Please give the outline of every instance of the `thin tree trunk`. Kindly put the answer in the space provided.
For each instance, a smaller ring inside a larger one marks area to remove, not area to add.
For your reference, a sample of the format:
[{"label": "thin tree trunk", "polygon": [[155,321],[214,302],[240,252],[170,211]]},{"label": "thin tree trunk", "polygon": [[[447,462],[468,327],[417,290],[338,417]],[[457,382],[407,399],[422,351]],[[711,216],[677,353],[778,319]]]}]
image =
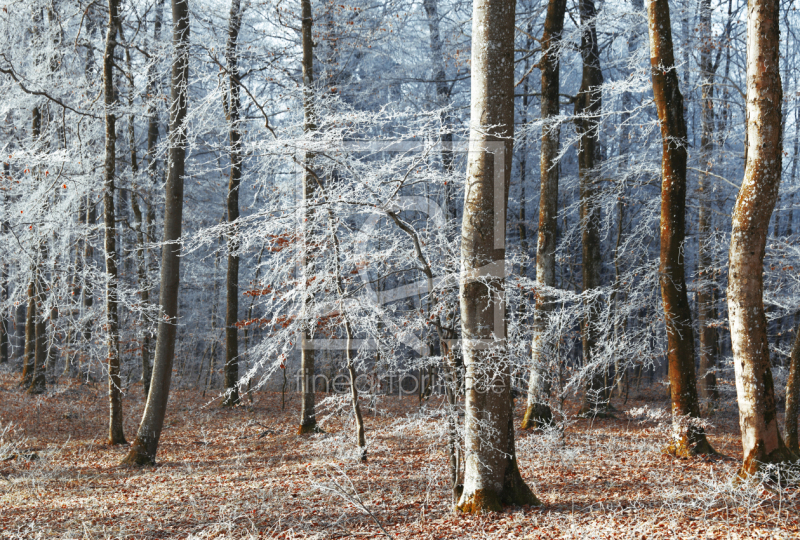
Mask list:
[{"label": "thin tree trunk", "polygon": [[504,297],[505,219],[513,154],[514,98],[514,44],[515,0],[475,0],[473,4],[470,153],[469,151],[462,229],[460,296],[463,358],[466,366],[465,473],[464,488],[457,507],[461,512],[472,513],[501,510],[504,505],[541,504],[521,477],[515,456],[511,379],[507,359]]},{"label": "thin tree trunk", "polygon": [[[599,307],[596,299],[592,298],[592,291],[600,286],[601,259],[599,230],[600,222],[600,209],[595,200],[598,177],[599,155],[599,116],[602,104],[601,86],[603,82],[596,28],[596,12],[594,0],[580,0],[581,27],[581,54],[583,62],[582,81],[575,103],[576,128],[580,138],[578,153],[580,193],[580,207],[582,242],[582,284],[585,301],[585,315],[582,324],[582,346],[584,365],[589,367],[596,361],[593,357],[597,340]],[[607,367],[594,367],[589,370],[589,379],[582,409],[582,414],[608,415],[609,386],[606,382]]]},{"label": "thin tree trunk", "polygon": [[116,244],[116,230],[114,198],[115,194],[116,152],[116,116],[114,111],[116,105],[114,82],[114,54],[119,25],[118,0],[108,0],[109,16],[105,49],[103,61],[103,76],[105,100],[105,135],[104,194],[105,256],[107,279],[106,301],[107,323],[107,353],[109,396],[109,427],[108,444],[126,444],[124,435],[121,396],[118,303],[118,278]]},{"label": "thin tree trunk", "polygon": [[237,54],[237,42],[241,24],[242,12],[239,0],[232,0],[231,5],[227,46],[226,51],[226,61],[230,79],[226,99],[230,141],[230,173],[227,208],[229,226],[228,233],[228,258],[226,282],[226,317],[225,328],[226,342],[225,387],[226,395],[222,405],[231,406],[239,404],[238,377],[238,329],[236,325],[238,320],[239,272],[238,237],[235,223],[239,216],[239,190],[242,172],[241,132],[239,126],[240,105]]},{"label": "thin tree trunk", "polygon": [[767,324],[763,302],[763,264],[769,221],[776,202],[782,167],[782,136],[780,127],[783,95],[779,69],[779,0],[750,0],[748,6],[747,29],[747,132],[745,173],[733,213],[729,266],[728,305],[743,450],[743,463],[739,475],[745,477],[754,474],[765,464],[796,460],[797,456],[784,444],[778,426],[767,334]]},{"label": "thin tree trunk", "polygon": [[175,348],[177,328],[179,280],[180,276],[180,240],[182,225],[183,195],[183,180],[185,169],[186,140],[185,123],[188,106],[189,28],[189,0],[172,0],[174,55],[172,69],[169,141],[169,171],[165,188],[165,208],[161,271],[160,303],[163,315],[159,322],[152,381],[142,420],[135,440],[123,464],[140,465],[154,463],[167,406]]},{"label": "thin tree trunk", "polygon": [[[699,342],[700,342],[699,394],[705,401],[714,402],[719,398],[715,370],[718,355],[716,329],[710,324],[714,314],[713,269],[713,258],[710,245],[711,222],[712,218],[710,207],[707,174],[701,174],[699,178],[698,258],[698,281],[697,290]],[[710,0],[701,0],[700,9],[700,28],[702,33],[700,57],[702,104],[700,164],[708,171],[711,167],[711,163],[714,146],[715,115],[713,107],[714,87],[714,68],[711,55],[714,44],[711,37],[712,10]]]},{"label": "thin tree trunk", "polygon": [[683,102],[675,67],[668,0],[654,0],[647,4],[649,25],[653,91],[662,132],[662,173],[660,278],[668,342],[667,360],[671,394],[673,422],[673,441],[667,451],[681,457],[714,452],[706,438],[703,429],[693,424],[690,419],[700,417],[695,377],[695,360],[692,322],[686,289],[683,252],[685,235],[685,212],[687,156],[687,133],[684,119]]},{"label": "thin tree trunk", "polygon": [[33,374],[30,386],[26,392],[30,394],[43,394],[46,390],[46,372],[47,350],[46,322],[43,309],[45,297],[45,289],[40,270],[37,269],[34,278],[36,299],[34,305],[34,315],[35,319],[34,326],[34,363]]},{"label": "thin tree trunk", "polygon": [[26,390],[29,388],[32,380],[35,362],[35,328],[36,306],[36,299],[34,281],[33,279],[28,285],[28,289],[27,294],[28,298],[25,322],[25,329],[24,358],[23,369],[21,379],[21,387]]},{"label": "thin tree trunk", "polygon": [[[559,170],[557,161],[560,139],[560,125],[557,117],[560,111],[559,97],[560,81],[559,73],[560,69],[559,52],[567,0],[549,0],[542,41],[542,56],[539,62],[541,73],[541,98],[542,136],[540,162],[540,190],[536,269],[537,286],[544,288],[555,288],[555,252],[557,237],[557,227]],[[526,412],[521,425],[522,430],[550,423],[552,419],[552,412],[547,402],[550,392],[552,374],[548,368],[545,352],[544,336],[548,323],[547,313],[552,309],[552,297],[545,290],[537,291],[531,347],[531,372],[529,381]]]},{"label": "thin tree trunk", "polygon": [[[308,319],[302,331],[301,360],[301,388],[302,392],[300,424],[298,434],[318,431],[315,413],[315,352],[313,347],[308,344],[312,335]],[[308,134],[316,129],[313,99],[313,49],[312,30],[313,18],[310,0],[301,0],[302,32],[302,68],[303,84],[304,132]],[[313,228],[313,216],[307,205],[314,195],[314,179],[311,170],[313,163],[313,155],[306,151],[303,161],[302,181],[304,216],[303,231],[302,278],[305,289],[310,286],[312,267],[308,255],[308,250],[310,229]],[[308,317],[307,311],[310,300],[308,291],[303,291],[303,315]]]}]

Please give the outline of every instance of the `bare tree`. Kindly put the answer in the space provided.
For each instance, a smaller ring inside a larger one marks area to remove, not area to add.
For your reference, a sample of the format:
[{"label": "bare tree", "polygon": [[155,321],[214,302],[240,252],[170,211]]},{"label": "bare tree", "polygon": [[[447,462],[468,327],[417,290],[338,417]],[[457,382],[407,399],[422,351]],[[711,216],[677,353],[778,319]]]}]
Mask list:
[{"label": "bare tree", "polygon": [[[598,304],[591,291],[600,286],[601,259],[599,230],[600,224],[600,210],[596,198],[600,157],[599,138],[599,116],[602,105],[601,89],[603,81],[596,27],[596,12],[594,0],[580,0],[581,31],[581,53],[583,64],[581,84],[574,105],[576,128],[580,138],[578,151],[582,253],[582,288],[586,296],[585,315],[582,324],[582,344],[584,364],[591,366],[598,333]],[[581,412],[585,414],[600,415],[610,414],[608,403],[610,394],[605,375],[606,368],[593,367],[589,371],[589,378],[583,406]]]},{"label": "bare tree", "polygon": [[769,223],[777,198],[782,168],[782,132],[781,127],[783,95],[779,67],[779,27],[780,17],[778,0],[750,0],[748,6],[747,29],[747,125],[745,173],[733,213],[729,266],[728,305],[743,451],[743,463],[739,475],[746,477],[756,472],[765,464],[796,460],[797,456],[784,444],[778,425],[767,335],[767,324],[763,301],[763,262]]},{"label": "bare tree", "polygon": [[[711,250],[709,245],[712,220],[709,197],[708,175],[701,173],[699,177],[698,257],[698,274],[699,282],[697,288],[699,351],[700,356],[699,393],[704,400],[717,401],[718,395],[715,367],[717,363],[718,347],[717,329],[710,324],[714,316],[715,297],[713,287],[714,267]],[[711,160],[714,147],[715,114],[713,106],[714,94],[714,74],[715,68],[712,56],[714,44],[711,37],[712,9],[710,0],[700,0],[700,29],[701,33],[700,58],[702,102],[700,164],[707,172],[711,165]]]},{"label": "bare tree", "polygon": [[107,332],[107,355],[109,398],[109,444],[125,444],[123,424],[121,395],[118,305],[118,272],[117,265],[115,208],[114,204],[116,164],[116,118],[115,109],[117,105],[114,84],[114,54],[120,22],[118,0],[109,0],[108,7],[109,15],[103,63],[103,75],[105,114],[105,137],[104,190],[105,261],[107,277],[106,294]]},{"label": "bare tree", "polygon": [[151,386],[140,426],[130,451],[123,460],[123,464],[140,465],[154,463],[167,406],[175,350],[178,310],[178,294],[180,274],[180,241],[182,226],[183,196],[186,148],[185,123],[188,107],[189,41],[189,0],[172,0],[173,32],[173,44],[174,52],[171,83],[169,141],[169,165],[165,193],[165,207],[161,270],[160,304],[163,311],[159,322]]},{"label": "bare tree", "polygon": [[[541,73],[541,98],[542,136],[540,162],[540,193],[536,267],[536,284],[544,288],[555,287],[555,251],[557,239],[557,222],[559,171],[557,159],[560,140],[560,124],[556,118],[560,111],[559,93],[560,83],[559,51],[565,16],[566,0],[549,0],[542,39],[542,56],[539,62]],[[531,349],[531,372],[528,391],[526,412],[521,427],[525,429],[548,423],[552,420],[552,413],[547,401],[550,391],[550,374],[546,366],[543,338],[547,325],[547,312],[553,307],[546,291],[540,291],[537,297],[534,319]]]},{"label": "bare tree", "polygon": [[[514,109],[514,58],[515,0],[475,0],[473,4],[470,148],[468,160],[462,229],[460,296],[463,359],[466,367],[465,474],[463,492],[457,506],[462,512],[475,513],[497,510],[508,504],[540,504],[521,477],[515,454],[510,372],[505,348],[504,287],[505,246],[503,234],[512,160]],[[493,152],[499,145],[503,152]]]},{"label": "bare tree", "polygon": [[229,226],[228,235],[228,260],[226,282],[226,291],[227,295],[225,331],[226,341],[226,359],[224,371],[224,378],[226,395],[222,404],[230,406],[239,404],[238,377],[238,329],[236,325],[238,321],[239,271],[238,243],[235,223],[239,216],[239,190],[242,173],[242,160],[241,133],[239,125],[240,117],[239,76],[237,53],[237,43],[241,25],[242,13],[240,0],[232,0],[229,19],[228,39],[225,53],[229,79],[224,102],[229,127],[230,147],[230,172],[227,202],[227,210]]},{"label": "bare tree", "polygon": [[674,426],[673,441],[668,450],[675,455],[682,456],[714,452],[707,440],[703,429],[687,419],[700,417],[695,377],[695,354],[691,314],[686,288],[683,250],[685,237],[685,212],[687,157],[687,136],[682,97],[675,67],[668,0],[653,0],[647,4],[649,27],[653,90],[662,134],[662,156],[660,279],[668,342],[667,356]]},{"label": "bare tree", "polygon": [[[302,63],[304,120],[303,129],[306,134],[316,130],[313,100],[313,37],[312,32],[313,16],[310,0],[301,0],[302,34]],[[317,431],[315,408],[315,351],[308,343],[312,335],[308,326],[304,326],[302,333],[301,364],[301,385],[302,395],[299,434]],[[310,227],[313,227],[313,217],[307,207],[308,203],[313,199],[316,181],[313,171],[313,155],[307,151],[303,158],[302,182],[304,215],[302,227],[303,231],[302,278],[304,289],[309,287],[312,271],[308,253],[309,247],[307,239]],[[305,314],[310,302],[309,294],[306,289],[303,293],[303,313]]]}]

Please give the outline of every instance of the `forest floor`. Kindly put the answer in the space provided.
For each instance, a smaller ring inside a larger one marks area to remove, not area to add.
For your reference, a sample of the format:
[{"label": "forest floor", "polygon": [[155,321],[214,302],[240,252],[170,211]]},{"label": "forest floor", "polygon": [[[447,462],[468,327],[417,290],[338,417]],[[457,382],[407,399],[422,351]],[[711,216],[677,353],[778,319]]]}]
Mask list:
[{"label": "forest floor", "polygon": [[[427,414],[421,414],[417,397],[383,396],[379,415],[366,414],[369,458],[364,466],[353,460],[350,421],[345,400],[333,400],[321,416],[326,433],[296,436],[298,398],[292,395],[282,411],[280,393],[255,393],[253,401],[229,410],[196,391],[177,390],[172,393],[156,466],[136,469],[119,466],[127,448],[105,445],[107,402],[104,385],[63,382],[40,397],[20,393],[15,376],[0,374],[0,538],[363,538],[434,539],[457,538],[799,538],[800,495],[796,489],[732,483],[741,455],[736,408],[718,410],[710,419],[711,445],[730,458],[679,460],[664,454],[666,425],[632,409],[667,409],[663,385],[632,396],[625,405],[615,401],[618,419],[570,420],[565,430],[534,434],[517,431],[519,462],[523,476],[544,504],[543,508],[510,508],[501,513],[478,516],[454,515],[451,510],[442,418],[435,418],[436,398],[426,404]],[[132,440],[143,408],[140,385],[124,396],[125,434]]]}]

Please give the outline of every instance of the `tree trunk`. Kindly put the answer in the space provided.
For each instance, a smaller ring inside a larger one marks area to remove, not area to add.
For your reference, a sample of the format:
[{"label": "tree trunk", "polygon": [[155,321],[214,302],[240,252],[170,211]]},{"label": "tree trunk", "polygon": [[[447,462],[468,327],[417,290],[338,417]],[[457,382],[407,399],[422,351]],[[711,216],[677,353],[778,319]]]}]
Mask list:
[{"label": "tree trunk", "polygon": [[[536,281],[540,288],[555,288],[555,252],[557,237],[557,226],[559,169],[557,160],[560,140],[560,125],[557,117],[560,111],[559,98],[560,80],[559,76],[560,64],[558,57],[565,15],[566,0],[549,0],[541,44],[543,52],[539,64],[541,71],[541,115],[543,123],[540,162],[540,200],[536,266]],[[550,393],[551,374],[547,364],[543,341],[548,322],[547,314],[552,308],[552,300],[545,290],[537,291],[531,347],[531,373],[529,381],[526,412],[521,425],[522,430],[551,423],[552,413],[547,401]]]},{"label": "tree trunk", "polygon": [[797,456],[786,447],[779,432],[767,336],[767,324],[763,302],[763,261],[769,221],[776,202],[782,167],[781,113],[783,96],[779,68],[779,0],[750,0],[748,6],[747,29],[747,125],[745,173],[733,213],[729,267],[728,304],[743,450],[743,464],[739,474],[744,477],[754,474],[765,464],[796,460]]},{"label": "tree trunk", "polygon": [[27,294],[28,298],[25,322],[24,360],[20,386],[26,390],[29,388],[32,380],[35,362],[35,329],[36,301],[34,281],[32,280],[28,285],[28,289]]},{"label": "tree trunk", "polygon": [[695,376],[695,361],[692,323],[686,288],[683,252],[685,235],[685,212],[687,156],[687,133],[684,119],[683,102],[674,61],[673,45],[670,26],[670,14],[667,0],[654,0],[647,4],[650,38],[652,85],[662,133],[662,165],[660,277],[668,342],[667,355],[673,418],[673,441],[667,451],[681,457],[714,452],[707,440],[703,430],[692,423],[690,418],[700,418]]},{"label": "tree trunk", "polygon": [[32,379],[30,386],[26,392],[30,394],[43,394],[46,390],[46,372],[47,350],[46,322],[43,309],[45,296],[44,283],[40,272],[37,268],[34,279],[36,300],[34,304],[34,342],[33,346],[34,352],[34,362]]},{"label": "tree trunk", "polygon": [[174,55],[172,69],[169,139],[169,168],[165,190],[165,207],[161,270],[160,304],[162,308],[162,317],[159,323],[151,387],[137,436],[130,451],[123,461],[124,464],[139,465],[154,463],[167,406],[174,357],[178,310],[178,295],[180,272],[180,247],[179,240],[181,236],[186,143],[185,121],[188,107],[189,27],[189,0],[172,0]]},{"label": "tree trunk", "polygon": [[[716,329],[709,322],[714,319],[713,260],[709,239],[712,227],[708,185],[708,174],[700,174],[699,181],[698,257],[698,278],[697,293],[700,354],[699,394],[705,401],[714,402],[719,398],[715,370],[718,354]],[[710,170],[714,143],[715,116],[713,107],[714,79],[714,69],[711,53],[715,45],[711,37],[712,10],[710,0],[701,0],[700,9],[700,27],[702,34],[700,58],[702,102],[700,164],[705,170]]]},{"label": "tree trunk", "polygon": [[[594,0],[580,0],[581,28],[581,53],[583,64],[581,85],[575,101],[576,130],[580,136],[578,152],[582,243],[582,283],[585,299],[585,315],[582,324],[582,345],[584,366],[591,366],[595,361],[593,355],[597,340],[599,307],[596,299],[591,298],[591,291],[600,286],[601,259],[599,230],[600,224],[600,209],[595,200],[598,179],[599,153],[599,116],[601,109],[603,75],[600,67],[599,50],[596,28],[596,12]],[[604,416],[608,414],[610,393],[606,378],[607,367],[590,367],[588,374],[589,380],[581,413]]]},{"label": "tree trunk", "polygon": [[798,417],[800,397],[800,327],[795,332],[795,339],[791,353],[790,368],[786,389],[785,425],[786,441],[786,445],[788,449],[796,454],[800,454],[800,446],[798,446]]},{"label": "tree trunk", "polygon": [[[299,434],[318,431],[315,412],[315,350],[307,343],[311,338],[310,320],[306,320],[302,331],[301,360],[301,412]],[[308,134],[316,129],[313,99],[313,51],[312,28],[313,18],[310,0],[301,0],[302,18],[302,66],[303,86],[304,132]],[[308,256],[309,232],[313,225],[313,217],[307,206],[313,198],[315,180],[312,175],[313,157],[310,152],[306,152],[303,161],[302,183],[304,208],[302,278],[304,287],[309,287],[313,271]],[[308,291],[303,291],[303,315],[308,316],[307,309],[310,300]]]},{"label": "tree trunk", "polygon": [[231,160],[227,209],[229,226],[228,233],[228,260],[226,282],[226,317],[225,328],[226,342],[225,387],[226,395],[222,405],[231,406],[239,404],[238,377],[238,329],[236,325],[238,321],[239,269],[238,241],[235,223],[239,216],[239,190],[242,172],[241,135],[239,125],[240,106],[239,77],[237,58],[237,43],[242,17],[240,0],[232,0],[231,5],[226,57],[229,78],[228,95],[226,101],[231,146],[229,155]]},{"label": "tree trunk", "polygon": [[515,4],[513,0],[475,0],[473,4],[470,150],[469,154],[462,225],[460,296],[463,354],[466,367],[465,472],[464,488],[457,507],[461,512],[472,513],[501,510],[504,505],[541,504],[521,478],[515,456],[511,380],[507,358],[504,297],[505,235],[505,219],[513,154],[514,90],[514,56]]},{"label": "tree trunk", "polygon": [[105,258],[107,278],[106,303],[107,325],[107,350],[109,401],[109,427],[108,444],[126,444],[124,435],[121,396],[118,306],[118,277],[116,243],[116,230],[114,198],[115,194],[116,136],[116,116],[114,110],[116,106],[114,82],[114,54],[119,25],[118,0],[108,0],[109,16],[105,50],[103,60],[103,75],[105,106],[105,138],[104,191]]}]

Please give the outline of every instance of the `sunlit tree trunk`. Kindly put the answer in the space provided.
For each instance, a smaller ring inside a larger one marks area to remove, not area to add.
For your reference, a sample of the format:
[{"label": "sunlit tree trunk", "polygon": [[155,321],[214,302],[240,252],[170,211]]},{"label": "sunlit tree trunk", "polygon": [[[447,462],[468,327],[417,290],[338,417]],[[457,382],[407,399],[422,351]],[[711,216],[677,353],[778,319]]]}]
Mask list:
[{"label": "sunlit tree trunk", "polygon": [[746,477],[754,473],[765,464],[794,460],[798,457],[786,447],[779,432],[767,336],[767,324],[763,302],[763,262],[769,222],[776,202],[782,167],[782,147],[781,116],[783,95],[779,67],[779,0],[749,0],[747,22],[747,125],[745,173],[733,213],[729,266],[728,305],[743,451],[743,462],[740,475]]},{"label": "sunlit tree trunk", "polygon": [[169,165],[165,193],[165,207],[161,270],[160,304],[162,309],[162,317],[159,322],[151,386],[141,423],[135,441],[122,463],[132,465],[154,463],[166,411],[173,365],[177,327],[179,282],[180,274],[180,246],[178,242],[181,236],[186,145],[186,118],[188,106],[189,28],[189,0],[172,0],[173,30],[173,57],[170,105],[169,148]]},{"label": "sunlit tree trunk", "polygon": [[[541,44],[543,53],[539,63],[541,71],[541,101],[542,135],[540,162],[540,184],[539,217],[536,262],[536,281],[538,286],[545,288],[555,287],[555,252],[557,237],[558,190],[559,178],[558,156],[560,139],[560,125],[557,117],[560,111],[559,93],[560,83],[559,51],[566,9],[566,0],[549,0]],[[520,427],[526,429],[549,423],[552,419],[552,413],[547,402],[550,392],[550,372],[545,352],[544,336],[548,323],[547,314],[552,308],[550,295],[541,289],[537,293],[531,347],[531,372],[529,381],[526,412]]]},{"label": "sunlit tree trunk", "polygon": [[35,295],[34,312],[34,331],[33,356],[34,362],[33,369],[33,373],[30,386],[27,391],[30,394],[43,394],[46,390],[46,376],[47,344],[46,321],[44,314],[45,286],[41,275],[41,271],[37,269],[34,276]]},{"label": "sunlit tree trunk", "polygon": [[461,512],[474,513],[499,510],[505,505],[540,504],[522,478],[515,455],[510,373],[506,347],[504,272],[505,264],[505,217],[512,164],[514,108],[514,42],[515,0],[474,0],[473,4],[470,136],[462,231],[460,288],[459,294],[462,326],[462,349],[466,368],[465,471],[463,492],[457,506]]},{"label": "sunlit tree trunk", "polygon": [[695,360],[692,322],[686,287],[683,251],[685,236],[685,212],[687,157],[687,135],[683,107],[683,100],[675,67],[668,0],[652,0],[647,5],[649,28],[652,84],[662,135],[662,158],[660,278],[668,343],[667,355],[673,418],[673,440],[668,450],[675,455],[682,456],[713,452],[702,429],[688,419],[700,417],[695,377]]},{"label": "sunlit tree trunk", "polygon": [[229,226],[228,233],[228,258],[226,284],[226,315],[225,330],[226,340],[225,387],[226,395],[222,405],[232,406],[239,403],[238,379],[238,329],[236,325],[238,321],[239,267],[238,242],[235,223],[239,216],[239,190],[242,172],[241,134],[239,125],[240,119],[239,75],[237,53],[237,43],[242,17],[240,0],[232,0],[230,12],[226,58],[229,80],[226,98],[226,111],[228,118],[230,142],[230,171],[227,208]]},{"label": "sunlit tree trunk", "polygon": [[23,389],[27,390],[30,386],[33,377],[33,373],[35,362],[35,329],[36,305],[36,299],[34,282],[33,280],[28,284],[27,295],[27,307],[25,319],[25,326],[23,362],[23,369],[20,384]]},{"label": "sunlit tree trunk", "polygon": [[[311,323],[307,320],[302,332],[301,359],[301,390],[302,394],[300,424],[298,433],[302,434],[317,431],[315,409],[315,352],[313,346],[308,344],[312,336],[311,330],[307,325]],[[310,0],[301,0],[302,34],[302,68],[303,86],[304,132],[308,134],[316,129],[313,99],[313,41],[312,30],[313,18]],[[302,278],[305,289],[310,286],[312,269],[309,259],[309,242],[310,230],[313,226],[313,217],[306,206],[313,197],[315,180],[312,172],[313,156],[307,151],[303,159],[302,183],[303,197],[303,231]],[[303,305],[303,315],[307,315],[306,311],[310,302],[309,293],[304,290]]]},{"label": "sunlit tree trunk", "polygon": [[[589,367],[595,362],[594,351],[597,342],[599,305],[590,292],[600,286],[601,255],[600,250],[600,209],[595,200],[598,180],[598,167],[600,163],[599,134],[599,116],[602,104],[601,86],[603,82],[596,28],[596,12],[594,0],[580,0],[581,27],[581,53],[583,64],[581,85],[575,101],[576,130],[580,136],[578,155],[580,186],[580,203],[582,254],[582,283],[585,299],[585,314],[582,324],[582,345],[584,365]],[[581,412],[585,414],[602,415],[607,414],[610,394],[605,375],[607,367],[593,367],[588,372],[589,380]]]}]

